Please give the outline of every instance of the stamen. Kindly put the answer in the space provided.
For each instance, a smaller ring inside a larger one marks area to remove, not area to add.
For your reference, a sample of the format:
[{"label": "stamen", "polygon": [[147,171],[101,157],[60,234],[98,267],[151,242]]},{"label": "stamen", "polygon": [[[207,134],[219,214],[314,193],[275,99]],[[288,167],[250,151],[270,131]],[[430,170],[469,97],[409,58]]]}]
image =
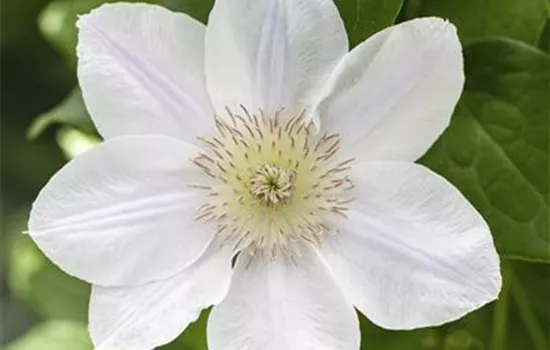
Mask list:
[{"label": "stamen", "polygon": [[253,114],[242,104],[240,108],[245,117],[226,108],[227,118],[214,118],[214,128],[218,133],[217,137],[199,139],[206,145],[207,151],[196,156],[192,161],[199,169],[213,179],[213,183],[191,185],[195,189],[205,191],[209,202],[197,208],[196,221],[216,222],[216,233],[224,244],[230,244],[236,251],[245,250],[251,259],[269,260],[282,255],[293,261],[298,251],[297,244],[302,241],[321,247],[324,235],[336,232],[330,224],[334,215],[346,217],[347,205],[354,199],[348,193],[354,187],[349,177],[353,159],[336,159],[340,143],[338,134],[315,134],[305,110],[296,116],[285,118],[282,108],[270,116],[260,110]]}]

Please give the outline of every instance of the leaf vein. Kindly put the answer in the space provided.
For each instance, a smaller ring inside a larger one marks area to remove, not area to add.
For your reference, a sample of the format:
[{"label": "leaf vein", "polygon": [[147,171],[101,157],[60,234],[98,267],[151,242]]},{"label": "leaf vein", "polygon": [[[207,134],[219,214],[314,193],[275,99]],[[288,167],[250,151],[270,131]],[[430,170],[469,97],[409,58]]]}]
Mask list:
[{"label": "leaf vein", "polygon": [[476,119],[475,115],[465,104],[461,104],[462,109],[467,113],[478,126],[479,130],[487,137],[499,152],[506,161],[512,166],[528,185],[542,202],[544,204],[548,205],[542,193],[540,193],[533,183],[529,180],[525,173],[522,170],[515,162],[512,158],[501,145],[488,131],[480,121]]}]

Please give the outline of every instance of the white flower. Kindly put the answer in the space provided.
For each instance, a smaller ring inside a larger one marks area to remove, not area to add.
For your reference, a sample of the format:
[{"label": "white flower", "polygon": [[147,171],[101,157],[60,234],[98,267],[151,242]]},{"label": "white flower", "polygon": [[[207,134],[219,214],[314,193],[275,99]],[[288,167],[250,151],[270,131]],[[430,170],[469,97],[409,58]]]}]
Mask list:
[{"label": "white flower", "polygon": [[450,183],[414,161],[424,153],[447,126],[464,82],[461,48],[454,26],[438,18],[417,19],[383,30],[349,52],[345,29],[331,0],[217,0],[206,27],[186,15],[146,4],[106,4],[79,19],[78,74],[86,104],[105,143],[73,160],[51,179],[35,201],[28,226],[32,237],[48,257],[67,272],[93,284],[90,308],[90,332],[97,350],[148,350],[172,340],[205,308],[215,304],[208,323],[208,341],[210,350],[358,350],[360,334],[354,306],[382,328],[405,329],[437,325],[456,319],[496,298],[501,286],[499,262],[488,227],[480,215]]}]

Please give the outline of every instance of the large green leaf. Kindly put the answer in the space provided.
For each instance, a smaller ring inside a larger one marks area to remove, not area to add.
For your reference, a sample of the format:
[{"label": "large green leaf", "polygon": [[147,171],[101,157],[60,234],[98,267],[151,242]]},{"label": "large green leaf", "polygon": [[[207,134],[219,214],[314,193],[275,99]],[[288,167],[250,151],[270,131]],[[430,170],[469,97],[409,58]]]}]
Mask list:
[{"label": "large green leaf", "polygon": [[460,36],[464,43],[469,43],[474,40],[495,37],[508,37],[536,45],[538,41],[544,25],[549,16],[549,8],[546,0],[444,0],[414,0],[407,3],[406,11],[407,17],[436,16],[447,18],[458,27]]},{"label": "large green leaf", "polygon": [[373,34],[393,24],[403,4],[403,0],[334,0],[345,23],[351,47],[355,46],[363,41]]},{"label": "large green leaf", "polygon": [[550,136],[549,124],[550,114],[550,57],[542,52],[519,42],[504,40],[490,40],[477,43],[465,49],[465,64],[467,75],[465,91],[458,105],[450,126],[441,138],[421,161],[444,176],[458,187],[478,209],[489,223],[499,252],[507,257],[550,262],[549,195],[550,164],[549,160]]},{"label": "large green leaf", "polygon": [[65,321],[51,321],[35,327],[24,336],[5,347],[4,350],[92,350],[92,345],[87,334],[87,330],[85,325],[80,323]]}]

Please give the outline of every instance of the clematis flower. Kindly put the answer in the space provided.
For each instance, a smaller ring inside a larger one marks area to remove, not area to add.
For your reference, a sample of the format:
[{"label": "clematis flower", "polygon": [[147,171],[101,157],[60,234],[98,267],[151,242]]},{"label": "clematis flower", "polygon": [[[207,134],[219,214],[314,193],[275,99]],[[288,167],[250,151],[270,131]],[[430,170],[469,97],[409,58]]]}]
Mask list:
[{"label": "clematis flower", "polygon": [[461,47],[453,24],[438,18],[420,18],[383,30],[349,52],[346,31],[334,3],[328,0],[217,0],[206,27],[186,15],[148,4],[106,4],[79,18],[78,75],[86,105],[105,142],[68,163],[45,186],[32,207],[28,232],[44,253],[64,271],[93,284],[88,327],[97,350],[147,350],[174,340],[208,306],[214,305],[208,321],[208,343],[210,350],[359,349],[360,337],[356,308],[373,322],[388,329],[408,329],[438,325],[455,320],[497,298],[501,285],[498,258],[488,226],[480,215],[448,181],[415,162],[447,128],[464,83]]}]

